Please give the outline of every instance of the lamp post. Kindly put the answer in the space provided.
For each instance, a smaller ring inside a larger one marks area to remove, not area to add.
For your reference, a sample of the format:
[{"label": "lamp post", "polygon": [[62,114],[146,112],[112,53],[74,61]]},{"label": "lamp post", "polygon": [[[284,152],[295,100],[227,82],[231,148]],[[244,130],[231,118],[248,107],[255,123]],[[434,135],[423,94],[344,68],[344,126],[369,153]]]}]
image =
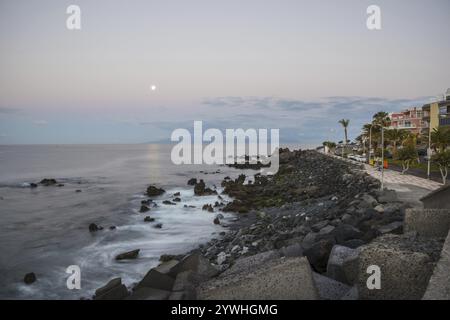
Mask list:
[{"label": "lamp post", "polygon": [[381,189],[383,192],[384,188],[384,127],[385,126],[381,125],[381,149],[382,147],[381,154],[381,174]]},{"label": "lamp post", "polygon": [[431,169],[431,151],[432,153],[431,146],[431,126],[429,122],[429,134],[428,141],[427,158],[427,178],[430,179]]},{"label": "lamp post", "polygon": [[371,153],[372,141],[372,131],[373,123],[370,127],[369,132],[369,150],[368,154],[369,156],[368,160],[370,164],[371,157]]}]

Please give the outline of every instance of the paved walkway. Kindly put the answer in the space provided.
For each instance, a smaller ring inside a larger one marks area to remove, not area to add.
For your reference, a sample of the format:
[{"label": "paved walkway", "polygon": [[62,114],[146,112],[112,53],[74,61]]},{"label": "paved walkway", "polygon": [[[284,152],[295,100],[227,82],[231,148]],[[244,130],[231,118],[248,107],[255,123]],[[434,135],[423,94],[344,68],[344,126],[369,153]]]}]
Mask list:
[{"label": "paved walkway", "polygon": [[[384,185],[386,189],[396,190],[399,200],[404,202],[414,207],[422,208],[423,206],[422,202],[420,202],[420,198],[437,189],[443,186],[442,184],[435,181],[430,180],[406,174],[401,174],[401,172],[385,169],[384,172]],[[373,177],[381,181],[381,171],[367,164],[364,164],[365,171]],[[338,159],[356,164],[357,162],[349,159],[345,159],[332,155],[334,157]]]},{"label": "paved walkway", "polygon": [[[400,172],[386,169],[384,171],[384,186],[388,189],[395,190],[400,201],[408,204],[412,207],[419,208],[423,208],[423,203],[419,200],[432,191],[441,187],[443,185],[434,181],[418,177],[406,174],[401,174]],[[365,169],[368,174],[381,181],[381,171],[379,171],[375,168],[369,165],[365,164]]]},{"label": "paved walkway", "polygon": [[[403,184],[410,185],[426,189],[432,191],[442,186],[440,183],[430,180],[406,174],[401,174],[400,172],[386,169],[384,171],[384,182],[387,184]],[[369,175],[373,176],[379,180],[381,180],[381,171],[379,171],[375,168],[369,165],[365,164],[365,169]]]}]

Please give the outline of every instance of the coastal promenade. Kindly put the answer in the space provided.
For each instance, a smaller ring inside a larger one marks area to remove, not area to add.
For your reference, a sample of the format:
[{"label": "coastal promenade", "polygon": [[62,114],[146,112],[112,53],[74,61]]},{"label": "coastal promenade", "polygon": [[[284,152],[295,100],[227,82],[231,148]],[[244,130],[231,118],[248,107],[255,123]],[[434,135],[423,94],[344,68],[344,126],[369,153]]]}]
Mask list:
[{"label": "coastal promenade", "polygon": [[[420,199],[429,193],[441,187],[443,185],[438,182],[406,174],[402,174],[397,171],[386,169],[384,171],[384,187],[388,189],[395,190],[399,199],[404,202],[415,208],[423,208],[423,205]],[[373,177],[381,181],[382,172],[381,171],[367,164],[364,164],[365,171]]]},{"label": "coastal promenade", "polygon": [[[437,189],[443,186],[442,184],[435,181],[426,179],[411,175],[406,174],[402,174],[399,172],[394,170],[384,169],[384,188],[396,191],[399,199],[413,207],[422,209],[423,205],[420,201],[420,198]],[[381,181],[382,175],[380,170],[368,164],[363,164],[365,171],[371,176]],[[329,155],[335,158],[348,162],[356,164],[361,164],[361,163],[348,159],[344,159],[334,155]]]}]

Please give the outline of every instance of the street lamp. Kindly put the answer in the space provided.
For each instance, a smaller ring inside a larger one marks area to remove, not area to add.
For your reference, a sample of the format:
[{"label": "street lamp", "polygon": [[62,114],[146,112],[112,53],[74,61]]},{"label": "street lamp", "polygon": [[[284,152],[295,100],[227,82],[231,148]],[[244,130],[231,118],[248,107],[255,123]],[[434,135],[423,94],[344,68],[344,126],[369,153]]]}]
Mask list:
[{"label": "street lamp", "polygon": [[427,178],[430,179],[431,169],[431,151],[432,153],[431,146],[431,126],[429,122],[429,134],[428,141],[427,158],[428,156],[427,163]]},{"label": "street lamp", "polygon": [[382,146],[381,155],[381,175],[381,189],[383,192],[384,188],[384,127],[385,126],[381,125],[381,148]]},{"label": "street lamp", "polygon": [[373,124],[371,124],[369,131],[369,163],[370,165],[371,155],[372,139],[372,132]]}]

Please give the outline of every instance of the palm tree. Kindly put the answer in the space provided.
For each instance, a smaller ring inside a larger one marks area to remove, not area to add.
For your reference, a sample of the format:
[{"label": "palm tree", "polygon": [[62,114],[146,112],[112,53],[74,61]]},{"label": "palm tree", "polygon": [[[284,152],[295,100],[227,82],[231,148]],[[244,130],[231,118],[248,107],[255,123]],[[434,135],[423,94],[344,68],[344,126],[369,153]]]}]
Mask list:
[{"label": "palm tree", "polygon": [[437,152],[443,152],[450,144],[450,129],[445,128],[441,127],[439,127],[432,130],[431,134],[432,148]]},{"label": "palm tree", "polygon": [[377,112],[373,117],[373,124],[376,125],[383,127],[385,127],[389,126],[390,122],[389,114],[387,112],[381,111],[379,112]]},{"label": "palm tree", "polygon": [[388,140],[392,145],[392,154],[394,158],[397,156],[397,148],[398,144],[402,143],[406,137],[408,132],[402,129],[398,129],[394,128],[386,131],[386,136]]},{"label": "palm tree", "polygon": [[[343,127],[344,129],[345,138],[344,143],[345,148],[348,142],[348,135],[347,130],[350,120],[348,119],[343,119],[339,120],[339,122]],[[344,154],[344,148],[342,154],[343,156]]]}]

